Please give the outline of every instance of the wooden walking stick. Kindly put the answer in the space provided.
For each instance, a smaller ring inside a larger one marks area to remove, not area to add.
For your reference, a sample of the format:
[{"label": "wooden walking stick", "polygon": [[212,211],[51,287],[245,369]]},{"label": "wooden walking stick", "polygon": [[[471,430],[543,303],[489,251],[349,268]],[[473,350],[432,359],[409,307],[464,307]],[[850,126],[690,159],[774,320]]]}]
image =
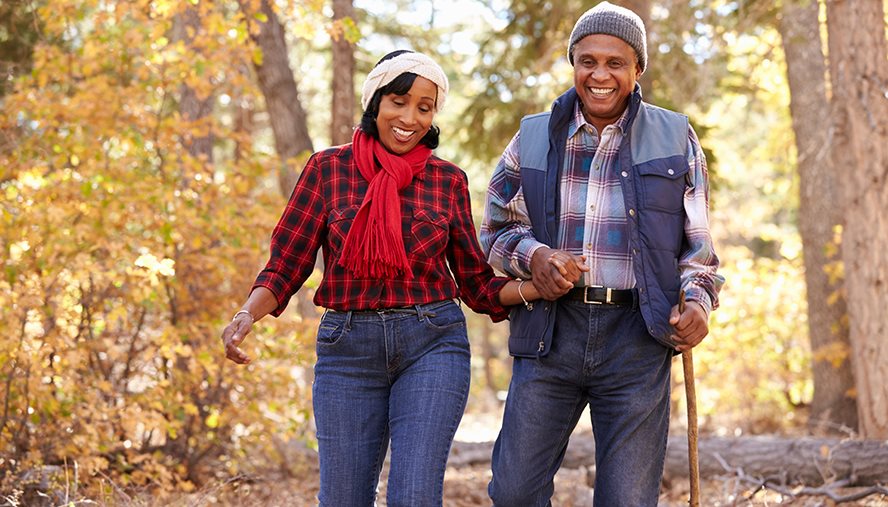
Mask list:
[{"label": "wooden walking stick", "polygon": [[[692,350],[682,351],[682,357],[687,406],[688,428],[687,432],[688,440],[689,471],[690,481],[690,498],[689,503],[690,507],[700,507],[700,486],[698,452],[698,444],[697,405],[696,401],[695,382]],[[681,315],[685,309],[685,291],[681,290],[679,298],[678,309]]]}]

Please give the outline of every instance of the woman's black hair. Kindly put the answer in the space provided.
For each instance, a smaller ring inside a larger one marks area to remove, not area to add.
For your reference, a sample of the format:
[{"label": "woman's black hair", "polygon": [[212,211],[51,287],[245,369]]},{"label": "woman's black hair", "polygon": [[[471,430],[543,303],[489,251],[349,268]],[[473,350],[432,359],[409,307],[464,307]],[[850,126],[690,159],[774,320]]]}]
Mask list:
[{"label": "woman's black hair", "polygon": [[[379,134],[376,121],[382,96],[390,94],[403,95],[407,94],[411,88],[418,75],[408,72],[399,75],[388,84],[377,90],[371,98],[366,109],[361,118],[360,128],[379,142]],[[436,149],[439,143],[440,129],[434,124],[419,142],[431,149]],[[377,62],[376,66],[385,61],[402,54],[413,52],[408,50],[397,50],[387,54]]]}]

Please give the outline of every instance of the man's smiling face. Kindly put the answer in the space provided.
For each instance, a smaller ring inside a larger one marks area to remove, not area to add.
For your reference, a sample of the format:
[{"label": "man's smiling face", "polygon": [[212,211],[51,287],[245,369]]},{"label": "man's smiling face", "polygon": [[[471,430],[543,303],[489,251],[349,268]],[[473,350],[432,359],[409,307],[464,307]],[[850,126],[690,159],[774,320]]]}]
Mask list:
[{"label": "man's smiling face", "polygon": [[637,78],[641,73],[636,54],[632,47],[620,38],[603,34],[594,34],[585,37],[576,43],[573,54],[574,62],[574,85],[582,103],[584,116],[600,133],[604,127],[616,121],[625,109],[628,97],[632,94]]}]

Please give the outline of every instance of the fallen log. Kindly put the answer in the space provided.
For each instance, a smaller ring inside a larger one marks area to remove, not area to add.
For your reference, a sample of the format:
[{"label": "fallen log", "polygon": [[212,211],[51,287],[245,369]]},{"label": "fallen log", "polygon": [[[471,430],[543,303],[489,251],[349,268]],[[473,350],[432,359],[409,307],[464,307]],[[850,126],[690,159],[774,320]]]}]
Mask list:
[{"label": "fallen log", "polygon": [[[822,484],[838,480],[849,480],[848,486],[867,486],[888,484],[888,441],[818,438],[808,437],[792,438],[773,436],[751,436],[738,438],[714,437],[699,439],[700,476],[709,478],[727,475],[734,475],[738,472],[782,484]],[[454,442],[448,466],[489,465],[493,442],[474,443]],[[666,479],[686,479],[688,474],[687,441],[683,435],[675,434],[668,441],[664,475]],[[594,468],[594,442],[591,435],[574,435],[568,447],[562,468],[575,469],[582,467]]]}]

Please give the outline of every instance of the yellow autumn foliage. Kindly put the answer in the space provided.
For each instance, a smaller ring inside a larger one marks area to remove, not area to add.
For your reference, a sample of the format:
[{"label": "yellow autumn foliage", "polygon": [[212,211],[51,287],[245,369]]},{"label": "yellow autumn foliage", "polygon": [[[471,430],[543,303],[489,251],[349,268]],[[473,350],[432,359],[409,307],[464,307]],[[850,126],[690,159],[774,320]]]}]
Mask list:
[{"label": "yellow autumn foliage", "polygon": [[[82,495],[99,499],[109,481],[124,488],[189,491],[213,476],[232,477],[256,460],[269,464],[280,456],[277,440],[311,438],[310,414],[313,307],[304,303],[318,283],[315,275],[281,319],[263,319],[246,344],[255,361],[246,368],[225,361],[218,335],[247,293],[266,256],[267,238],[283,206],[277,190],[276,168],[300,164],[270,155],[268,122],[251,68],[264,58],[250,38],[267,19],[256,0],[223,2],[156,0],[46,0],[38,11],[43,34],[33,56],[33,72],[17,80],[0,105],[0,493],[19,486],[24,473],[44,467],[79,467]],[[703,140],[718,156],[712,224],[727,283],[711,323],[712,335],[695,351],[701,431],[710,434],[766,432],[801,426],[813,390],[802,262],[791,216],[795,210],[790,139],[773,132],[790,132],[785,83],[776,81],[780,68],[751,61],[743,54],[731,56],[743,81],[774,90],[751,105],[747,94],[723,93],[708,112],[691,111],[713,130]],[[510,372],[505,325],[470,316],[469,333],[473,343],[473,402],[485,395],[498,411],[495,393],[507,390]],[[325,32],[317,17],[325,1],[273,2],[279,14],[288,13],[287,36],[306,44]],[[466,74],[469,59],[441,58],[452,79],[454,105],[490,88],[490,80]],[[440,150],[469,170],[479,216],[492,164],[473,164],[460,154],[483,135]],[[320,104],[326,69],[304,83],[306,103]],[[330,24],[325,33],[354,42],[360,35],[351,19]],[[184,111],[186,92],[211,105],[211,114],[195,119]],[[814,351],[814,358],[846,359],[848,351],[838,347]],[[455,106],[441,124],[453,131],[463,110]],[[212,138],[212,152],[192,153],[195,140]],[[683,418],[681,385],[676,383],[674,419]],[[827,268],[833,281],[841,281],[844,266],[838,260]],[[542,96],[550,84],[526,85]],[[755,46],[770,55],[775,42]],[[515,125],[498,126],[512,134]],[[182,22],[190,14],[197,24]]]},{"label": "yellow autumn foliage", "polygon": [[[234,2],[88,1],[49,1],[39,11],[45,34],[34,55],[34,72],[18,80],[0,105],[0,264],[0,489],[17,486],[24,471],[46,466],[79,466],[81,486],[94,489],[100,476],[120,484],[187,489],[216,473],[236,473],[244,455],[272,449],[272,438],[302,437],[310,403],[309,382],[299,378],[311,353],[304,330],[313,320],[288,318],[258,325],[248,347],[259,360],[247,368],[225,361],[219,333],[245,296],[264,259],[268,237],[282,204],[268,177],[281,161],[254,146],[253,133],[238,119],[257,114],[252,105],[262,102],[250,72],[256,49],[247,37],[249,26]],[[179,109],[185,87],[201,99],[212,99],[213,114],[191,122]],[[178,22],[191,7],[202,24],[186,38],[175,36]],[[212,135],[212,159],[189,152],[192,140]]]}]

